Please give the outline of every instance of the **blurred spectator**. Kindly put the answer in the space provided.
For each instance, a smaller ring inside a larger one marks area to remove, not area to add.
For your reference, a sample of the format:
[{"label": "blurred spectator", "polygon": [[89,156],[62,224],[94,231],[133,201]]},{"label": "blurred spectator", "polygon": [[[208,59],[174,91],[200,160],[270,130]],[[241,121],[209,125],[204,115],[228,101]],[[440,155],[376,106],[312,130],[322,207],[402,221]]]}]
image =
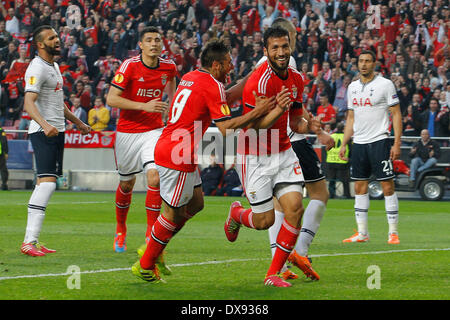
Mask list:
[{"label": "blurred spectator", "polygon": [[215,195],[221,181],[223,174],[223,168],[218,164],[217,164],[215,155],[210,155],[210,165],[202,170],[201,173],[202,186],[204,195]]},{"label": "blurred spectator", "polygon": [[239,177],[235,167],[236,165],[236,156],[235,161],[229,169],[224,172],[222,182],[219,187],[217,191],[216,195],[221,196],[242,196],[243,190]]},{"label": "blurred spectator", "polygon": [[416,175],[421,172],[435,165],[440,156],[440,148],[438,143],[430,139],[430,135],[428,130],[425,129],[421,131],[421,139],[414,144],[411,149],[409,155],[412,158],[410,168],[410,186],[412,187],[415,185]]},{"label": "blurred spectator", "polygon": [[336,111],[334,107],[329,102],[328,94],[326,92],[322,92],[320,95],[320,101],[321,105],[318,107],[317,112],[317,117],[319,117],[322,124],[322,126],[326,124],[330,124],[332,128],[333,128],[336,122]]},{"label": "blurred spectator", "polygon": [[102,131],[106,129],[110,120],[110,114],[108,109],[104,106],[102,97],[97,96],[99,97],[95,97],[93,109],[89,110],[88,117],[88,123],[94,131]]},{"label": "blurred spectator", "polygon": [[430,136],[433,137],[448,137],[448,129],[449,123],[448,110],[446,109],[440,111],[439,101],[436,97],[431,97],[429,104],[429,108],[421,113],[418,113],[417,109],[413,110],[413,116],[417,124],[417,126],[420,130],[427,129]]},{"label": "blurred spectator", "polygon": [[[75,115],[79,119],[83,122],[86,123],[88,123],[87,118],[87,114],[85,110],[81,107],[80,98],[75,96],[72,100],[73,106],[72,104],[71,110]],[[76,130],[76,125],[75,127],[73,123],[69,123],[67,127],[68,130]]]}]

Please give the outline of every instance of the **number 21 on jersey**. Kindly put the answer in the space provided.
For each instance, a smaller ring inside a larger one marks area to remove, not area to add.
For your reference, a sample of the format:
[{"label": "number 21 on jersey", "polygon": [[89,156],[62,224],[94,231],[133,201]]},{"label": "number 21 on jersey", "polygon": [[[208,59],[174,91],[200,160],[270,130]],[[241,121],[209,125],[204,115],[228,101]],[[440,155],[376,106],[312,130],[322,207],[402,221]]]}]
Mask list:
[{"label": "number 21 on jersey", "polygon": [[176,123],[179,119],[189,97],[192,92],[192,90],[184,88],[177,94],[175,98],[172,106],[171,115],[169,122],[172,123]]}]

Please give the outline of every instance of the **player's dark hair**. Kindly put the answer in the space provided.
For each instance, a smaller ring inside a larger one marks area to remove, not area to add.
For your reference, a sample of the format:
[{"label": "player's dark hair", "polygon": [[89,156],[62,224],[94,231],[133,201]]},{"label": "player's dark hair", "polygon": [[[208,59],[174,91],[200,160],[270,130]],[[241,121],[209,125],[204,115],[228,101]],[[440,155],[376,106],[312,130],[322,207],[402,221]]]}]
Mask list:
[{"label": "player's dark hair", "polygon": [[264,46],[267,50],[268,46],[268,42],[269,38],[279,38],[287,36],[289,42],[289,31],[284,28],[280,26],[276,26],[274,27],[270,27],[264,32],[263,43],[264,41]]},{"label": "player's dark hair", "polygon": [[[373,51],[369,50],[362,50],[359,56],[364,55],[362,54],[367,54],[371,55],[374,62],[376,61],[376,55]],[[359,60],[359,57],[358,58]]]},{"label": "player's dark hair", "polygon": [[148,26],[150,27],[145,27],[141,32],[139,36],[140,41],[142,41],[143,38],[146,33],[156,33],[160,34],[160,32],[158,28],[153,26]]},{"label": "player's dark hair", "polygon": [[42,37],[41,33],[46,30],[50,30],[54,28],[53,27],[49,25],[42,25],[38,27],[33,31],[33,43],[36,45],[37,42],[41,42],[43,40]]},{"label": "player's dark hair", "polygon": [[209,68],[211,67],[214,61],[220,62],[224,61],[226,54],[230,51],[227,45],[223,41],[219,40],[213,40],[208,42],[206,46],[201,53],[200,58],[201,63],[202,67]]}]

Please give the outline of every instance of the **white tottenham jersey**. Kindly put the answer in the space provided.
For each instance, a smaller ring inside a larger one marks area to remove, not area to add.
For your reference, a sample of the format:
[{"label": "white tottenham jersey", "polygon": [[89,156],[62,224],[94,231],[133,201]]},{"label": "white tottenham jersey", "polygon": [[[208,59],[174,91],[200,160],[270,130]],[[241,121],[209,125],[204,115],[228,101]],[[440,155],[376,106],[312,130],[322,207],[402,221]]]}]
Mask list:
[{"label": "white tottenham jersey", "polygon": [[[289,119],[288,117],[287,129],[287,133],[289,137],[291,142],[292,142],[304,139],[306,138],[304,134],[301,134],[294,132],[290,129],[289,123]],[[290,66],[296,70],[297,70],[297,65],[295,59],[291,56],[290,55],[289,66]],[[267,60],[267,56],[263,56],[258,62],[256,66],[258,66]]]},{"label": "white tottenham jersey", "polygon": [[[52,65],[37,55],[31,62],[26,71],[25,76],[25,80],[26,84],[25,88],[25,92],[34,92],[38,94],[38,97],[35,103],[40,114],[47,122],[53,126],[60,132],[65,132],[64,102],[63,87],[63,79],[58,65],[55,61]],[[42,131],[41,127],[36,121],[32,120],[29,127],[28,133],[33,133]]]},{"label": "white tottenham jersey", "polygon": [[358,80],[354,81],[349,85],[347,93],[348,97],[348,109],[354,110],[354,123],[353,128],[354,132],[353,141],[359,144],[371,143],[389,137],[389,108],[395,105],[399,104],[396,88],[392,81],[377,74],[373,80],[365,84]]}]

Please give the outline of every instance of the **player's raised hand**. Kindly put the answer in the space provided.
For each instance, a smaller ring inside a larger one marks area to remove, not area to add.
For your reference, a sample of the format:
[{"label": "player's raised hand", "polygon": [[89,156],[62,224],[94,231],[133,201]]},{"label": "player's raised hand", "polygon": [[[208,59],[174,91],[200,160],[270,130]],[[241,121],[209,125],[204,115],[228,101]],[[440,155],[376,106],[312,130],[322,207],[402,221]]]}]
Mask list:
[{"label": "player's raised hand", "polygon": [[255,98],[255,111],[258,111],[257,117],[263,116],[264,115],[268,113],[275,105],[275,97],[272,97],[268,98],[264,96],[257,96],[256,92],[254,91],[253,90],[253,94]]},{"label": "player's raised hand", "polygon": [[280,92],[276,95],[277,106],[285,111],[289,109],[292,104],[291,98],[290,97],[290,93],[289,89],[283,86]]},{"label": "player's raised hand", "polygon": [[144,104],[142,110],[148,112],[160,113],[164,113],[168,108],[168,104],[167,103],[160,100],[160,98],[158,98],[156,99],[150,100],[150,101]]},{"label": "player's raised hand", "polygon": [[47,123],[47,125],[43,126],[43,130],[46,137],[53,137],[57,136],[59,132],[58,131],[55,127]]}]

